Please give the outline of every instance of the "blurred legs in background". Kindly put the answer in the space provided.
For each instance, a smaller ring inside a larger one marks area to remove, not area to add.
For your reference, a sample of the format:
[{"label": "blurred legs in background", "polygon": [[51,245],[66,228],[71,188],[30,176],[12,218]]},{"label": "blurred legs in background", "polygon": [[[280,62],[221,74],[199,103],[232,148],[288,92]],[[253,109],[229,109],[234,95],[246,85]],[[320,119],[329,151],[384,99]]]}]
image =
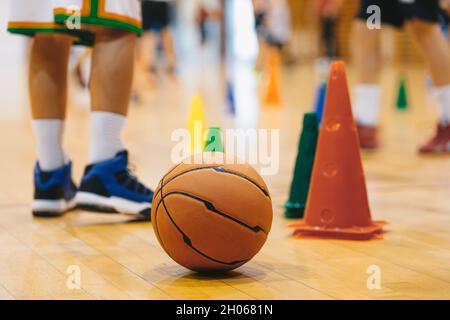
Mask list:
[{"label": "blurred legs in background", "polygon": [[92,65],[90,90],[92,97],[92,111],[102,111],[111,112],[123,115],[127,114],[133,74],[136,37],[134,33],[118,30],[106,29],[96,33],[96,41],[93,49],[92,58]]},{"label": "blurred legs in background", "polygon": [[172,30],[168,27],[162,30],[161,34],[162,44],[164,48],[166,57],[166,68],[167,72],[171,75],[174,75],[176,72],[176,55]]},{"label": "blurred legs in background", "polygon": [[317,14],[319,15],[320,21],[321,47],[321,55],[326,57],[329,59],[339,56],[338,40],[337,31],[339,19],[340,10],[342,5],[342,0],[315,0]]},{"label": "blurred legs in background", "polygon": [[[384,23],[388,23],[396,27],[402,27],[405,23],[411,31],[421,50],[430,69],[433,82],[436,86],[437,102],[440,112],[440,117],[436,133],[426,144],[418,150],[422,153],[445,153],[450,151],[450,48],[439,26],[439,17],[440,11],[437,1],[422,1],[412,3],[388,2],[376,2],[384,5],[381,9],[384,14]],[[379,78],[381,64],[380,49],[380,29],[369,29],[365,20],[367,13],[366,8],[375,1],[361,1],[362,7],[354,27],[354,60],[358,84],[355,89],[355,116],[359,132],[361,148],[366,149],[376,149],[378,145],[378,129],[381,100]]]},{"label": "blurred legs in background", "polygon": [[143,27],[144,33],[139,41],[138,63],[139,68],[136,80],[137,92],[140,88],[147,89],[154,87],[157,68],[158,49],[161,49],[164,54],[166,65],[166,70],[168,74],[174,81],[176,72],[176,55],[173,35],[170,26],[170,15],[171,5],[169,0],[165,1],[160,1],[144,0],[142,3]]},{"label": "blurred legs in background", "polygon": [[262,64],[268,64],[270,59],[270,52],[274,52],[281,57],[283,51],[291,39],[292,35],[291,15],[290,6],[286,0],[271,0],[266,3],[259,1],[255,1],[255,10],[256,26],[260,41],[260,51],[257,63],[257,70],[260,70]]},{"label": "blurred legs in background", "polygon": [[73,71],[80,87],[85,88],[87,88],[89,84],[90,73],[91,63],[91,56],[92,52],[90,48],[84,48],[83,47],[82,52],[76,52],[77,56],[76,57],[75,65]]},{"label": "blurred legs in background", "polygon": [[423,153],[444,152],[450,152],[450,47],[438,24],[425,22],[423,21],[415,20],[409,23],[409,28],[411,29],[428,65],[435,88],[437,103],[440,112],[436,135],[421,147],[419,151]]},{"label": "blurred legs in background", "polygon": [[373,30],[368,29],[364,21],[357,20],[354,25],[354,41],[353,60],[356,71],[357,81],[357,85],[355,88],[355,106],[354,111],[360,138],[361,147],[365,149],[374,149],[379,146],[377,128],[379,122],[381,90],[379,85],[379,81],[381,62],[380,41],[381,31],[377,29]]},{"label": "blurred legs in background", "polygon": [[116,154],[124,149],[121,141],[121,137],[128,109],[131,91],[133,76],[136,36],[134,33],[117,30],[104,30],[96,33],[96,40],[92,55],[92,67],[90,85],[90,89],[92,104],[91,145],[89,158],[91,163],[103,161],[114,157]]},{"label": "blurred legs in background", "polygon": [[[31,52],[29,82],[31,106],[34,126],[38,142],[38,159],[43,170],[54,170],[64,165],[64,153],[62,147],[62,135],[66,112],[67,94],[67,75],[69,55],[73,37],[65,35],[37,34]],[[128,108],[133,72],[134,50],[136,35],[132,33],[114,30],[105,30],[97,33],[92,59],[93,59],[90,89],[92,100],[92,111],[94,116],[98,113],[112,113],[122,118],[124,123]],[[117,130],[92,130],[97,132],[92,135],[90,158],[91,162],[101,161],[115,156],[115,154],[123,149],[120,139],[123,125]],[[53,124],[51,131],[47,125],[50,120]]]}]

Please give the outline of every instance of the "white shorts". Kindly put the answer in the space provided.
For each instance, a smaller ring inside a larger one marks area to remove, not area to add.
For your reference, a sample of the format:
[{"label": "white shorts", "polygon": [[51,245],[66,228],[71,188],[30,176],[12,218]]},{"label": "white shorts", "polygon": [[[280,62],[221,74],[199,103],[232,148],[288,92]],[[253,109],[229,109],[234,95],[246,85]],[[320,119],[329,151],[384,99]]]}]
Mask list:
[{"label": "white shorts", "polygon": [[10,17],[8,25],[8,31],[14,33],[32,36],[37,33],[66,33],[74,35],[79,38],[79,42],[88,45],[92,44],[94,36],[92,32],[86,30],[86,25],[92,25],[134,32],[140,35],[142,26],[141,9],[140,0],[10,0]]}]

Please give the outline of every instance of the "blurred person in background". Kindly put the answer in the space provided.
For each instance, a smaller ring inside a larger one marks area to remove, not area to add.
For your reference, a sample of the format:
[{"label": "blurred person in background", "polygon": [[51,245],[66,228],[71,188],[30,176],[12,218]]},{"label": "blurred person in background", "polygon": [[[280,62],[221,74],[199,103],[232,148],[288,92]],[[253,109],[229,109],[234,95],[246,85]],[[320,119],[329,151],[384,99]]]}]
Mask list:
[{"label": "blurred person in background", "polygon": [[369,27],[370,22],[373,22],[373,17],[374,12],[370,10],[370,6],[377,6],[381,11],[381,23],[390,25],[397,28],[407,26],[411,31],[423,54],[429,68],[435,89],[437,103],[440,113],[436,131],[433,137],[418,149],[420,153],[428,154],[433,153],[442,154],[450,152],[450,47],[447,40],[441,30],[439,22],[444,6],[449,1],[427,0],[411,0],[407,2],[400,0],[360,0],[360,9],[354,27],[354,37],[353,41],[354,53],[354,63],[356,70],[358,84],[355,88],[354,111],[360,140],[361,148],[370,150],[377,149],[379,145],[378,136],[378,131],[381,103],[381,89],[379,83],[379,79],[381,67],[380,39],[381,27],[377,26]]},{"label": "blurred person in background", "polygon": [[197,26],[200,37],[200,42],[202,46],[206,45],[210,37],[208,30],[208,22],[213,21],[218,21],[222,23],[224,9],[220,0],[197,0],[197,4],[196,21]]},{"label": "blurred person in background", "polygon": [[330,60],[338,56],[339,56],[339,52],[337,32],[340,10],[341,9],[343,0],[315,0],[315,8],[320,20],[321,49],[321,56],[328,58]]},{"label": "blurred person in background", "polygon": [[259,54],[256,63],[255,69],[258,71],[262,70],[266,61],[267,54],[266,35],[266,20],[267,16],[268,4],[267,0],[253,0],[253,3],[255,15],[255,26],[258,38],[259,46]]},{"label": "blurred person in background", "polygon": [[273,50],[280,54],[291,39],[292,34],[291,15],[290,7],[287,0],[255,0],[253,1],[255,12],[255,27],[257,31],[260,44],[260,52],[256,66],[256,70],[260,70],[267,60],[267,53],[269,50]]},{"label": "blurred person in background", "polygon": [[141,0],[142,4],[143,28],[143,34],[138,45],[138,64],[140,68],[144,78],[149,86],[153,88],[155,81],[155,77],[157,73],[157,67],[158,49],[161,49],[164,54],[166,65],[166,71],[174,80],[176,73],[176,63],[177,61],[174,43],[174,39],[170,25],[171,21],[171,11],[174,0]]},{"label": "blurred person in background", "polygon": [[281,51],[290,40],[292,35],[291,16],[290,8],[287,0],[268,0],[265,24],[266,22],[266,39],[269,46],[277,48]]}]

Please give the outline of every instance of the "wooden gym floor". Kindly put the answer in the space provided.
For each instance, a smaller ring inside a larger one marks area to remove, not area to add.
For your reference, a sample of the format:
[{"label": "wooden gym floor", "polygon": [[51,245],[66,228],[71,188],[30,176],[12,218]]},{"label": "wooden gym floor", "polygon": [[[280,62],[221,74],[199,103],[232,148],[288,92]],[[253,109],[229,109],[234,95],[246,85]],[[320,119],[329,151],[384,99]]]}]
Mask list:
[{"label": "wooden gym floor", "polygon": [[[419,157],[414,150],[434,130],[433,110],[429,108],[423,87],[423,68],[416,67],[407,72],[411,106],[407,112],[397,112],[393,106],[398,70],[388,68],[382,77],[385,90],[383,122],[383,149],[377,153],[363,155],[373,218],[389,220],[384,239],[368,242],[293,239],[282,209],[289,187],[303,112],[307,111],[313,103],[315,82],[313,66],[301,65],[283,73],[284,107],[280,109],[262,110],[260,127],[281,128],[281,159],[279,175],[266,178],[273,197],[275,217],[270,238],[260,254],[249,264],[221,278],[202,277],[175,264],[161,249],[155,237],[150,223],[131,223],[126,217],[102,215],[76,211],[57,219],[32,219],[29,206],[32,193],[33,140],[25,104],[21,106],[1,106],[11,114],[1,118],[0,165],[0,298],[5,299],[294,299],[450,299],[450,157]],[[187,90],[182,78],[179,85],[164,83],[156,94],[145,96],[142,102],[132,109],[125,139],[132,152],[132,160],[140,177],[154,187],[170,165],[171,130],[184,126],[192,90]],[[66,145],[75,164],[75,179],[79,179],[87,157],[88,114],[83,107],[87,100],[72,90],[73,94],[67,127]],[[223,83],[218,70],[211,70],[203,75],[208,124],[231,128],[234,121],[223,113]],[[71,290],[66,287],[68,267],[74,265],[81,268],[81,290]],[[381,290],[367,289],[367,268],[372,265],[379,266],[381,273]]]}]

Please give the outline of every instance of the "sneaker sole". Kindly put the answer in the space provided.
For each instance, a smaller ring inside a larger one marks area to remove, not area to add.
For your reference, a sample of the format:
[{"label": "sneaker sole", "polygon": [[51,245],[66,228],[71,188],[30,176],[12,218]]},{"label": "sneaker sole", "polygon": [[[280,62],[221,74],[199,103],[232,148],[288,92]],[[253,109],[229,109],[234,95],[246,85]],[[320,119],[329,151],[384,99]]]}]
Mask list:
[{"label": "sneaker sole", "polygon": [[72,210],[76,205],[75,199],[69,201],[63,200],[34,200],[32,204],[32,214],[37,217],[57,217],[62,215],[68,211]]},{"label": "sneaker sole", "polygon": [[447,149],[438,148],[437,149],[431,150],[420,150],[417,152],[421,155],[450,155],[450,149],[446,150]]},{"label": "sneaker sole", "polygon": [[151,204],[147,203],[141,203],[135,202],[121,198],[115,197],[108,197],[100,196],[95,194],[84,192],[77,192],[75,199],[78,208],[83,209],[90,211],[108,213],[116,213],[139,216],[143,216],[149,219],[151,210]]}]

